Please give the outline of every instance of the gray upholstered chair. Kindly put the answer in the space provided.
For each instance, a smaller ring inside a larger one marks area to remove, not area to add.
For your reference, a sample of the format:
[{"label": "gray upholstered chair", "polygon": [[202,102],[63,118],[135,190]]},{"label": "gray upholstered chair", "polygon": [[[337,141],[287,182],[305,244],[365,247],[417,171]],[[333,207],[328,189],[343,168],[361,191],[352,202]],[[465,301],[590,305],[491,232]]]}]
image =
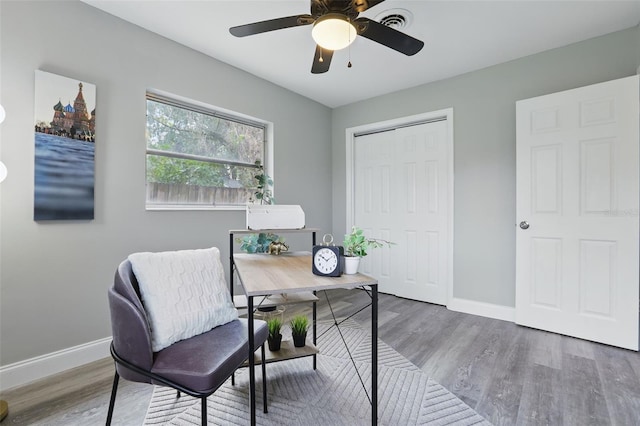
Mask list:
[{"label": "gray upholstered chair", "polygon": [[[151,348],[151,335],[148,318],[141,300],[139,286],[129,260],[125,260],[118,267],[113,285],[108,291],[113,337],[111,353],[115,361],[115,374],[106,424],[110,426],[118,386],[119,376],[131,381],[172,387],[177,390],[177,397],[184,393],[201,399],[202,426],[207,424],[207,397],[215,392],[248,358],[248,324],[246,319],[237,319],[199,335],[177,342],[166,348],[154,353]],[[265,352],[264,345],[268,335],[266,322],[256,320],[254,328],[255,346],[261,346],[263,360]],[[265,367],[263,362],[262,368],[264,412],[267,412]]]}]

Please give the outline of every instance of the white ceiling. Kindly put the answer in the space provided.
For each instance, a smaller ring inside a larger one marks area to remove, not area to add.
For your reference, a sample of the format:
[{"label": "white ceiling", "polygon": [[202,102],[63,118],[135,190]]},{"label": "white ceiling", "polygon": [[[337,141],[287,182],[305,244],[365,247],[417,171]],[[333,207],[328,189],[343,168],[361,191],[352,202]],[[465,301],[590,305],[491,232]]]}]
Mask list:
[{"label": "white ceiling", "polygon": [[[251,1],[241,0],[228,1],[212,0],[189,1],[145,0],[82,0],[88,4],[165,37],[331,107],[335,107],[387,93],[450,77],[554,48],[635,26],[640,22],[640,0],[626,1],[601,0],[597,1],[570,0],[566,1],[518,0],[486,1],[387,0],[362,14],[372,19],[390,9],[406,9],[413,15],[413,22],[404,32],[425,42],[425,47],[415,56],[409,57],[359,36],[349,49],[335,52],[330,70],[324,74],[310,74],[315,45],[311,37],[311,26],[292,28],[237,39],[228,32],[229,27],[263,20],[309,13],[309,0],[268,1],[264,0]],[[350,55],[353,68],[346,67]]]}]

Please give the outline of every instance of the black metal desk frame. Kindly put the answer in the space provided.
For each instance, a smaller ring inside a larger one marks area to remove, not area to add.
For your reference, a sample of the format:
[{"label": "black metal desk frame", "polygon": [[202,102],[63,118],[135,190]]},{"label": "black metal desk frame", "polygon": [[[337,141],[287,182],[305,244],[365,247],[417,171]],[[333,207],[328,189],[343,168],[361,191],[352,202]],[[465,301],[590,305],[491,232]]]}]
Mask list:
[{"label": "black metal desk frame", "polygon": [[[371,381],[371,403],[372,411],[371,424],[376,426],[378,415],[378,357],[378,284],[365,284],[371,288],[371,360],[372,364]],[[253,322],[254,314],[254,297],[263,297],[261,296],[247,295],[248,338],[249,340],[249,384],[250,412],[251,426],[256,426],[255,407],[256,407],[255,394],[255,362],[254,353],[256,349],[254,339],[254,326]],[[242,234],[274,231],[275,232],[287,232],[287,230],[279,230],[243,231],[230,231],[229,243],[230,255],[230,291],[233,298],[234,289],[234,271],[237,269],[234,261],[234,233],[242,233]],[[317,311],[316,302],[313,302],[313,316],[312,320],[313,338],[314,345],[317,345]],[[316,230],[310,230],[312,233],[312,245],[316,245]],[[314,353],[313,358],[313,368],[316,369],[317,365],[317,357]],[[340,286],[330,286],[326,289],[337,288],[343,288]],[[333,278],[325,278],[329,281]],[[312,293],[316,294],[315,289]]]}]

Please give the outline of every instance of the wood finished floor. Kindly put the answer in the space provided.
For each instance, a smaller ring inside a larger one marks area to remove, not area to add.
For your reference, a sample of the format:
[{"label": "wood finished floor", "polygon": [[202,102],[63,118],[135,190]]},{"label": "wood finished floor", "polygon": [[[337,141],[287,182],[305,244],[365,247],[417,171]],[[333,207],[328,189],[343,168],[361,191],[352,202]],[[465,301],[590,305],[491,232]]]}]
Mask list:
[{"label": "wood finished floor", "polygon": [[[512,323],[449,311],[443,307],[381,294],[379,304],[379,337],[496,425],[640,425],[640,354],[630,351],[518,326]],[[113,364],[109,358],[34,383],[2,393],[0,398],[9,401],[9,415],[2,425],[101,425],[105,421],[113,373]],[[143,421],[153,386],[120,380],[113,425],[140,425]],[[338,317],[343,317],[368,304],[368,296],[360,290],[337,290],[329,293],[332,307]],[[322,320],[330,318],[330,309],[321,293],[317,317]],[[369,325],[369,311],[365,310],[354,318],[365,326]],[[288,314],[311,311],[306,306],[288,310]]]}]

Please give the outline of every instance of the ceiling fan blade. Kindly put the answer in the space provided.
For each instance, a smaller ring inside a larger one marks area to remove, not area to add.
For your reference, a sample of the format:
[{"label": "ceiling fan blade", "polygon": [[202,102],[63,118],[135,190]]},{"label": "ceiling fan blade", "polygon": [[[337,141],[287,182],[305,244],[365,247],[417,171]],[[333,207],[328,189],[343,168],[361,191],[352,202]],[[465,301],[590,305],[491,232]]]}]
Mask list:
[{"label": "ceiling fan blade", "polygon": [[231,34],[237,37],[241,37],[263,33],[275,30],[283,29],[292,27],[308,25],[314,23],[314,18],[310,15],[297,15],[293,16],[285,17],[263,21],[232,27],[229,30]]},{"label": "ceiling fan blade", "polygon": [[[311,73],[316,74],[324,73],[328,71],[331,63],[332,57],[334,52],[331,50],[324,49],[318,45],[316,47]],[[322,58],[322,61],[319,60]]]},{"label": "ceiling fan blade", "polygon": [[360,35],[371,40],[384,45],[408,56],[416,55],[424,46],[424,42],[421,41],[394,29],[364,17],[354,20],[359,23],[358,28],[364,28],[358,31]]},{"label": "ceiling fan blade", "polygon": [[360,13],[381,3],[386,0],[352,0],[352,9]]}]

